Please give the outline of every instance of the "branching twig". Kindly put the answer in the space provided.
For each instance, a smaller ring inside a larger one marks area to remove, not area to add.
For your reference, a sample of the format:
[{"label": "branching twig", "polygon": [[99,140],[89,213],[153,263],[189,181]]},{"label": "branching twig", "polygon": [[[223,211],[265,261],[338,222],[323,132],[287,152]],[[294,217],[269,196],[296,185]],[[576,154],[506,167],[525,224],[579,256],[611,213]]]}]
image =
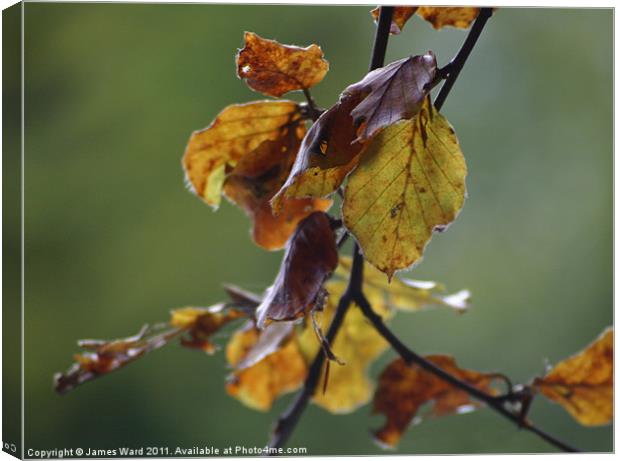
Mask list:
[{"label": "branching twig", "polygon": [[[524,418],[526,413],[509,410],[505,405],[516,400],[529,407],[531,401],[520,401],[509,380],[505,379],[509,387],[508,394],[501,396],[491,395],[452,375],[413,351],[400,341],[384,323],[381,317],[375,313],[363,292],[363,272],[364,260],[356,242],[353,249],[353,259],[349,281],[345,292],[340,299],[335,314],[325,338],[329,343],[333,342],[351,303],[356,303],[374,327],[407,363],[417,365],[467,393],[475,399],[487,405],[498,413],[519,426],[537,435],[549,443],[566,452],[574,452],[578,450],[538,428]],[[288,440],[307,404],[317,388],[325,358],[323,351],[319,351],[311,365],[302,389],[288,409],[278,420],[270,444],[271,448],[281,447]],[[453,60],[439,72],[446,80],[434,103],[437,110],[441,108],[483,29],[493,12],[492,8],[482,8],[463,45]],[[370,65],[370,71],[383,66],[391,22],[393,7],[383,7],[381,9]],[[309,109],[316,115],[316,107],[309,92],[305,91]],[[339,243],[339,248],[349,234],[345,233]]]},{"label": "branching twig", "polygon": [[304,88],[303,91],[305,97],[307,101],[307,109],[309,117],[313,122],[317,120],[324,111],[323,109],[318,108],[314,99],[308,89]]},{"label": "branching twig", "polygon": [[441,109],[452,87],[478,39],[487,21],[493,13],[493,8],[481,8],[480,12],[460,50],[450,63],[440,70],[440,73],[447,74],[447,78],[440,91],[434,103],[437,110]]},{"label": "branching twig", "polygon": [[356,293],[353,300],[361,309],[364,314],[375,328],[401,357],[407,364],[415,364],[464,391],[474,398],[482,402],[500,414],[523,428],[536,434],[548,442],[564,451],[572,452],[580,451],[538,428],[517,414],[505,408],[504,404],[506,400],[489,394],[468,383],[457,378],[423,357],[411,350],[398,339],[385,324],[380,316],[375,313],[363,293]]},{"label": "branching twig", "polygon": [[[320,350],[315,357],[310,367],[302,389],[287,410],[278,420],[269,444],[270,448],[280,447],[285,444],[292,433],[309,400],[314,393],[318,384],[325,359],[325,354]],[[326,335],[326,340],[332,344],[355,294],[361,293],[363,277],[363,260],[357,245],[354,245],[353,256],[354,266],[351,271],[347,288],[340,299],[333,319]],[[370,66],[370,70],[381,67],[384,61],[393,11],[393,7],[382,7],[374,41]],[[308,91],[304,91],[308,100],[309,107],[313,102]]]}]

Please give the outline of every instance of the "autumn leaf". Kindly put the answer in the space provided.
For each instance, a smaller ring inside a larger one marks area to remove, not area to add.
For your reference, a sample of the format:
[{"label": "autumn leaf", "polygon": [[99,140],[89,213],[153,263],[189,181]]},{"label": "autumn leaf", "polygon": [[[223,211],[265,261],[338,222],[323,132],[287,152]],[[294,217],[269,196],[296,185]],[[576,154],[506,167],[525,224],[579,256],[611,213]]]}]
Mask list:
[{"label": "autumn leaf", "polygon": [[[479,7],[452,7],[418,6],[396,6],[393,11],[392,24],[391,23],[390,34],[399,34],[408,20],[416,13],[422,18],[429,22],[436,29],[440,29],[446,26],[451,26],[456,28],[467,29],[477,17],[480,11]],[[377,23],[379,16],[380,6],[370,11],[373,18]]]},{"label": "autumn leaf", "polygon": [[245,47],[238,52],[236,60],[238,77],[245,80],[249,87],[254,90],[273,97],[279,97],[290,91],[307,89],[319,83],[325,76],[329,68],[329,64],[324,58],[320,47],[314,44],[304,48],[295,46],[283,45],[275,41],[262,38],[253,32],[245,32]]},{"label": "autumn leaf", "polygon": [[419,260],[434,230],[441,231],[455,219],[463,204],[465,196],[466,165],[454,131],[447,120],[435,110],[428,96],[419,114],[411,120],[405,120],[389,126],[377,134],[364,150],[357,168],[351,173],[346,187],[343,208],[344,223],[359,243],[367,260],[391,278],[395,271],[407,268]]},{"label": "autumn leaf", "polygon": [[233,321],[244,317],[248,317],[248,311],[225,307],[222,303],[214,306],[204,308],[196,307],[190,307],[180,308],[172,310],[170,322],[172,326],[186,331],[189,337],[187,338],[181,338],[181,344],[186,347],[201,350],[209,354],[213,354],[218,348],[211,342],[211,336],[227,324]]},{"label": "autumn leaf", "polygon": [[363,145],[355,141],[356,131],[350,113],[361,100],[361,96],[343,95],[338,103],[322,114],[310,129],[304,138],[298,155],[289,177],[281,189],[274,197],[271,203],[275,213],[281,213],[285,199],[290,198],[315,197],[324,197],[335,191],[341,184],[348,173],[357,165],[358,155]]},{"label": "autumn leaf", "polygon": [[263,328],[270,320],[280,321],[293,320],[304,315],[321,295],[323,291],[323,284],[336,267],[338,262],[338,254],[335,242],[335,237],[327,214],[320,212],[315,212],[300,222],[295,232],[287,244],[280,270],[273,285],[268,288],[261,304],[257,309],[256,315],[259,328]]},{"label": "autumn leaf", "polygon": [[[377,389],[375,393],[373,405],[373,413],[380,413],[386,416],[386,422],[382,428],[374,432],[377,442],[384,446],[395,447],[398,443],[402,435],[415,417],[421,418],[418,414],[419,409],[425,404],[433,402],[433,406],[427,416],[441,416],[458,413],[475,409],[478,404],[471,400],[466,392],[455,387],[431,373],[416,365],[409,365],[399,358],[390,363],[380,375]],[[444,355],[430,355],[425,358],[452,375],[490,394],[497,393],[490,385],[497,376],[459,368],[452,357]]]},{"label": "autumn leaf", "polygon": [[[259,360],[244,368],[237,369],[230,375],[226,385],[227,392],[247,406],[256,410],[265,411],[269,410],[277,397],[285,393],[294,391],[302,385],[307,373],[306,363],[300,352],[293,336],[283,340],[283,344],[271,353],[264,356]],[[226,355],[228,363],[234,367],[238,367],[242,362],[247,361],[248,353],[256,348],[257,344],[261,342],[261,335],[269,334],[268,329],[272,325],[263,330],[259,330],[249,323],[246,327],[234,333],[226,348]]]},{"label": "autumn leaf", "polygon": [[[403,277],[395,277],[389,282],[383,273],[365,261],[364,266],[364,278],[363,283],[364,291],[373,306],[385,306],[384,309],[388,311],[397,310],[405,312],[413,312],[439,306],[448,307],[459,313],[465,312],[468,308],[471,294],[468,290],[463,290],[450,294],[444,294],[445,288],[442,284],[432,281],[415,280]],[[343,279],[348,278],[351,268],[351,257],[341,257],[335,275]]]},{"label": "autumn leaf", "polygon": [[447,26],[451,26],[456,28],[467,29],[480,13],[480,7],[446,7],[422,6],[417,9],[418,15],[430,23],[436,29],[440,29]]},{"label": "autumn leaf", "polygon": [[[371,399],[374,387],[374,383],[368,375],[368,368],[388,347],[387,343],[382,337],[369,323],[358,306],[352,305],[345,316],[341,327],[335,340],[331,346],[332,351],[344,364],[331,364],[328,375],[326,392],[322,392],[321,385],[312,398],[313,403],[335,414],[349,413],[365,404]],[[322,312],[316,314],[317,322],[323,332],[327,330],[335,313],[337,304],[345,289],[346,283],[340,280],[330,280],[325,286],[329,294],[328,299]],[[307,361],[310,362],[320,350],[320,346],[309,318],[306,322],[306,328],[299,334],[299,345]],[[326,378],[324,370],[319,382],[324,383]],[[381,311],[382,314],[388,315],[388,311]]]},{"label": "autumn leaf", "polygon": [[558,363],[542,378],[535,378],[533,388],[560,405],[567,411],[581,424],[587,426],[594,426],[608,424],[613,420],[613,328],[609,327],[596,340],[579,353]]},{"label": "autumn leaf", "polygon": [[332,202],[326,199],[314,199],[308,198],[283,200],[281,210],[277,215],[272,212],[270,201],[286,180],[296,157],[304,130],[302,126],[294,130],[288,129],[277,140],[266,140],[253,151],[239,159],[237,164],[227,177],[224,184],[224,195],[243,209],[253,222],[252,236],[255,243],[268,250],[275,250],[283,248],[299,222],[314,211],[325,211],[330,207]]},{"label": "autumn leaf", "polygon": [[[414,6],[397,6],[393,7],[392,22],[390,28],[390,33],[394,35],[400,34],[404,26],[413,14],[414,15],[418,7]],[[377,7],[370,12],[375,22],[378,22],[381,7]]]},{"label": "autumn leaf", "polygon": [[304,130],[300,108],[297,103],[290,101],[260,101],[251,103],[231,105],[224,109],[206,129],[192,133],[182,161],[188,183],[193,192],[213,208],[217,208],[220,204],[222,188],[227,175],[245,155],[250,154],[266,141],[276,141],[291,132],[302,138]]},{"label": "autumn leaf", "polygon": [[351,115],[356,126],[361,126],[358,132],[358,140],[363,142],[369,139],[379,130],[400,120],[413,118],[420,110],[425,98],[436,83],[437,62],[433,53],[429,52],[424,55],[410,57],[402,59],[368,73],[361,81],[347,87],[344,92],[345,94],[365,96],[361,102],[352,110]]},{"label": "autumn leaf", "polygon": [[183,332],[184,328],[168,328],[164,325],[158,325],[153,327],[147,326],[143,327],[138,334],[126,338],[113,340],[78,340],[78,346],[86,351],[74,356],[75,363],[64,373],[58,373],[54,375],[54,388],[59,394],[64,394],[74,389],[79,385],[119,369],[152,351],[160,348],[167,344]]}]

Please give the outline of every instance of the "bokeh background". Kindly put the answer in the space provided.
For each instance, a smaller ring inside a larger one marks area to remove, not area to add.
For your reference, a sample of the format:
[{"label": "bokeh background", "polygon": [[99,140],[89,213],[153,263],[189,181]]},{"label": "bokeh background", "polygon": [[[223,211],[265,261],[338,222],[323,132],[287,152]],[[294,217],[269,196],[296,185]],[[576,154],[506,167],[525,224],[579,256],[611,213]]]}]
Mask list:
[{"label": "bokeh background", "polygon": [[[190,131],[206,126],[225,105],[261,98],[235,77],[234,55],[245,29],[290,44],[320,43],[332,68],[327,76],[312,92],[322,106],[332,105],[343,88],[366,73],[374,30],[368,11],[371,7],[26,3],[25,11],[26,155],[25,186],[26,312],[26,448],[149,446],[264,446],[272,423],[292,397],[283,397],[269,414],[247,409],[224,392],[226,365],[222,352],[211,357],[173,344],[120,371],[61,397],[52,392],[52,373],[68,368],[77,338],[113,338],[134,334],[143,323],[165,320],[171,307],[210,304],[223,299],[222,283],[228,281],[259,292],[274,278],[282,254],[262,251],[250,242],[248,219],[227,202],[215,213],[184,189],[180,160]],[[441,280],[452,290],[467,288],[473,292],[473,308],[464,316],[439,310],[401,316],[393,329],[419,353],[445,352],[454,354],[461,365],[480,370],[500,370],[522,383],[543,372],[547,361],[554,363],[587,345],[612,319],[612,9],[502,9],[491,19],[443,109],[457,131],[469,168],[469,198],[461,215],[448,232],[435,236],[413,278]],[[408,430],[396,453],[547,452],[554,448],[485,409],[474,413],[427,421]],[[383,421],[366,406],[349,415],[333,416],[311,405],[289,444],[307,447],[310,454],[384,454],[368,434]],[[436,31],[417,17],[389,42],[388,61],[433,49],[442,65],[455,54],[467,32],[452,29]],[[612,428],[581,428],[562,409],[539,398],[530,415],[540,426],[587,451],[612,451]],[[388,352],[371,370],[375,376],[394,354]]]}]

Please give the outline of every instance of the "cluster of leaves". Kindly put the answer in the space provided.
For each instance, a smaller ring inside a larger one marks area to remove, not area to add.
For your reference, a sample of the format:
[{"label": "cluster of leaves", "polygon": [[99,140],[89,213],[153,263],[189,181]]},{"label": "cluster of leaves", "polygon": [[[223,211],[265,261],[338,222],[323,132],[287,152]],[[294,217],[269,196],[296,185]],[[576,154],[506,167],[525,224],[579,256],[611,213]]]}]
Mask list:
[{"label": "cluster of leaves", "polygon": [[[457,413],[480,406],[469,394],[421,367],[396,359],[384,369],[375,385],[368,373],[369,367],[389,345],[358,308],[348,310],[336,339],[331,344],[323,334],[334,316],[353,266],[350,259],[339,256],[339,242],[350,232],[365,254],[363,289],[375,312],[388,322],[397,312],[411,312],[441,306],[463,313],[468,307],[469,291],[446,294],[441,284],[393,276],[419,261],[434,231],[444,230],[457,216],[465,200],[466,163],[453,128],[431,103],[430,92],[443,78],[433,52],[404,58],[373,71],[344,89],[337,103],[325,111],[316,108],[307,90],[321,81],[330,68],[319,46],[286,46],[247,31],[244,46],[237,54],[237,74],[251,89],[276,99],[291,91],[303,91],[309,99],[307,104],[286,100],[265,100],[227,106],[208,127],[192,134],[182,161],[189,187],[202,201],[217,209],[223,196],[241,208],[252,221],[252,238],[257,245],[268,250],[284,249],[282,264],[273,284],[260,297],[229,285],[230,301],[206,308],[187,307],[173,310],[168,324],[144,328],[136,336],[112,341],[80,341],[85,351],[75,356],[75,363],[66,373],[55,376],[56,390],[62,393],[121,367],[179,337],[182,345],[212,354],[217,350],[212,336],[232,324],[236,326],[224,350],[232,371],[225,386],[228,393],[252,409],[269,410],[277,397],[302,387],[317,353],[328,357],[313,403],[333,413],[348,413],[373,400],[373,411],[386,416],[385,425],[374,433],[379,443],[394,447],[411,422],[429,416]],[[520,387],[521,406],[537,392],[564,406],[582,425],[607,424],[612,418],[612,334],[611,329],[578,355],[560,363],[546,375]],[[448,25],[467,29],[479,13],[479,8],[395,7],[391,32],[399,34],[408,19],[416,13],[437,28]],[[425,359],[486,394],[502,397],[497,384],[506,381],[502,375],[461,369],[450,355],[431,355]],[[329,196],[338,191],[343,196],[340,216],[328,215],[332,202]],[[420,407],[429,402],[435,402],[428,413],[420,415]],[[516,397],[510,385],[509,397]]]}]

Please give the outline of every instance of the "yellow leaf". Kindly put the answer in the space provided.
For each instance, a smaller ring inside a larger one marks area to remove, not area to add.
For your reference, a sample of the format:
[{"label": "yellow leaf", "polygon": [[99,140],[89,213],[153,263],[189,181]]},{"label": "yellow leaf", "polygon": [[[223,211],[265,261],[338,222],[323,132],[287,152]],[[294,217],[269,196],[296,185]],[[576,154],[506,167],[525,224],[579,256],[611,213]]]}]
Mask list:
[{"label": "yellow leaf", "polygon": [[300,130],[300,139],[303,135],[302,118],[298,104],[291,101],[260,101],[244,104],[237,104],[226,107],[207,128],[192,133],[182,161],[187,180],[193,192],[211,206],[217,208],[220,204],[222,188],[228,171],[235,167],[241,158],[257,149],[263,142],[276,140],[286,135],[289,130]]},{"label": "yellow leaf", "polygon": [[[462,290],[452,294],[443,294],[445,287],[433,281],[415,280],[396,276],[389,283],[384,274],[368,263],[364,263],[364,291],[376,311],[378,305],[384,305],[383,310],[388,311],[395,309],[407,312],[412,312],[436,306],[442,306],[449,307],[458,312],[465,312],[469,306],[470,291]],[[342,278],[348,278],[351,268],[351,257],[341,257],[340,262],[335,274]]]},{"label": "yellow leaf", "polygon": [[[248,407],[262,411],[268,411],[276,398],[285,393],[294,391],[300,387],[307,375],[307,366],[294,338],[290,338],[283,343],[280,348],[248,367],[240,370],[235,370],[229,378],[226,387],[227,392]],[[261,331],[251,325],[238,331],[231,337],[226,349],[227,362],[234,367],[241,363],[260,340]]]},{"label": "yellow leaf", "polygon": [[[372,396],[374,385],[368,376],[368,368],[379,355],[388,348],[388,344],[366,319],[360,309],[353,304],[347,312],[342,325],[331,348],[334,353],[345,365],[331,363],[327,384],[326,392],[322,393],[322,384],[325,378],[324,370],[317,390],[313,398],[314,403],[333,413],[349,413],[368,402]],[[327,283],[326,288],[329,293],[328,301],[323,312],[316,314],[318,323],[323,331],[327,331],[333,317],[338,301],[346,286],[345,281],[333,280]],[[300,347],[309,362],[319,352],[319,344],[312,326],[307,321],[307,326],[299,336]]]},{"label": "yellow leaf", "polygon": [[345,225],[352,232],[359,243],[367,260],[391,278],[395,271],[407,268],[419,260],[434,230],[441,231],[455,219],[463,204],[465,196],[466,165],[454,131],[447,120],[435,110],[427,96],[420,112],[411,120],[404,120],[389,126],[377,134],[362,152],[358,167],[351,173],[345,192],[343,211]]},{"label": "yellow leaf", "polygon": [[245,46],[239,52],[237,56],[237,73],[240,79],[244,79],[250,88],[270,96],[279,97],[290,91],[307,89],[319,83],[325,76],[329,68],[329,64],[324,58],[320,47],[314,44],[304,48],[281,44],[272,40],[265,39],[252,32],[245,32]]},{"label": "yellow leaf", "polygon": [[445,7],[423,6],[417,9],[417,14],[424,19],[432,24],[435,29],[440,29],[446,26],[451,26],[456,28],[467,29],[477,17],[481,9],[477,7]]},{"label": "yellow leaf", "polygon": [[590,426],[609,424],[613,417],[613,328],[609,327],[596,340],[579,353],[555,365],[553,369],[542,378],[536,378],[533,387],[548,398],[564,407],[581,425]]}]

